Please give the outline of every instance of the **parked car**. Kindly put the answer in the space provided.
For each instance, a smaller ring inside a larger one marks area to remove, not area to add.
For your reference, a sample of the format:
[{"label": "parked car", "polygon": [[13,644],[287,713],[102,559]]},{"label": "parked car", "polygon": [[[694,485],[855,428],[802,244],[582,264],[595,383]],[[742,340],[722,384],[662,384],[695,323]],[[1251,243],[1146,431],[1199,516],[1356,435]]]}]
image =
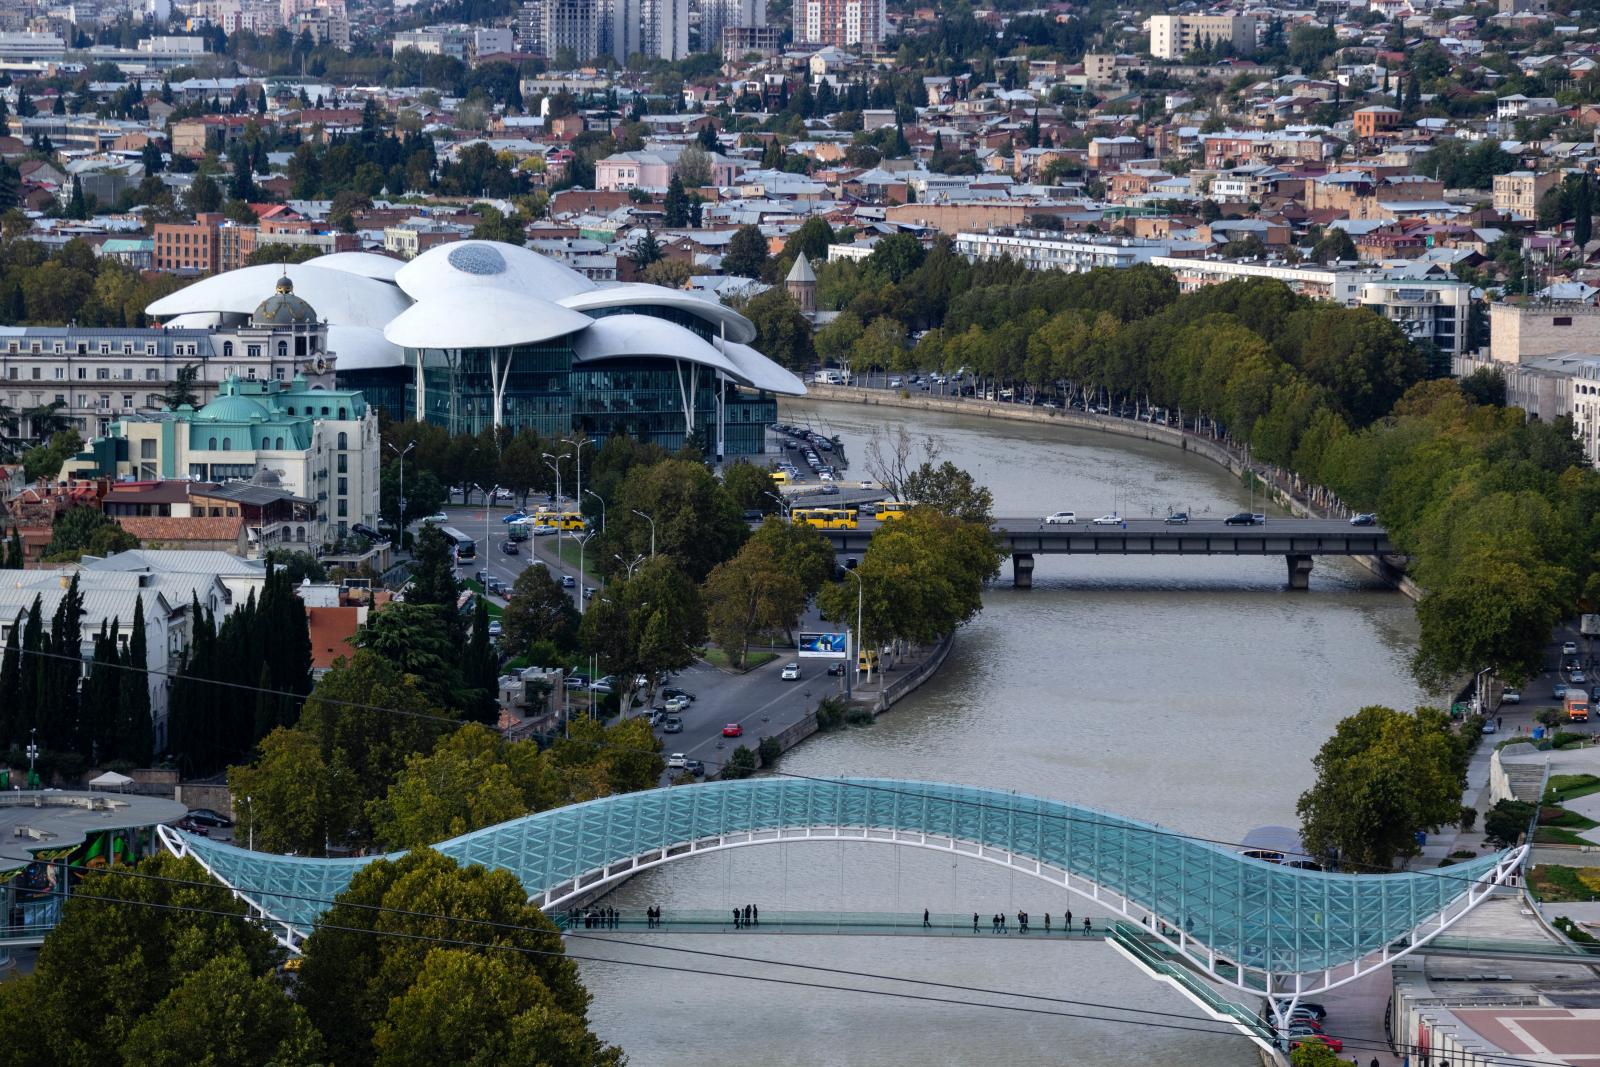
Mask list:
[{"label": "parked car", "polygon": [[449,516],[445,513],[441,511],[426,517],[423,521],[443,524],[449,522]]},{"label": "parked car", "polygon": [[185,817],[198,825],[215,828],[226,828],[234,825],[233,820],[211,809],[205,808],[189,809]]},{"label": "parked car", "polygon": [[1257,524],[1257,515],[1250,513],[1237,513],[1227,517],[1224,521],[1225,525],[1236,526],[1252,526]]},{"label": "parked car", "polygon": [[845,665],[841,662],[834,662],[829,665],[827,669],[828,676],[842,676],[845,672]]},{"label": "parked car", "polygon": [[667,764],[668,770],[681,770],[687,767],[688,760],[684,753],[678,752],[670,754]]},{"label": "parked car", "polygon": [[696,759],[690,759],[685,762],[684,769],[695,777],[703,777],[705,773],[705,767],[703,761]]},{"label": "parked car", "polygon": [[689,702],[680,696],[675,696],[665,699],[664,706],[669,713],[676,713],[681,712],[687,709]]},{"label": "parked car", "polygon": [[1513,688],[1506,688],[1502,694],[1502,704],[1520,704],[1521,695],[1519,689]]},{"label": "parked car", "polygon": [[1291,1050],[1299,1045],[1319,1042],[1324,1044],[1334,1053],[1342,1053],[1344,1047],[1342,1041],[1338,1038],[1318,1033],[1307,1028],[1290,1028]]},{"label": "parked car", "polygon": [[1355,526],[1372,526],[1376,525],[1377,519],[1376,515],[1371,513],[1359,513],[1352,516],[1349,521],[1350,525]]},{"label": "parked car", "polygon": [[781,680],[800,680],[800,669],[798,663],[789,663],[781,670]]},{"label": "parked car", "polygon": [[681,733],[683,729],[683,724],[681,718],[675,715],[668,715],[662,725],[664,733]]},{"label": "parked car", "polygon": [[667,698],[680,697],[690,703],[694,702],[696,698],[694,694],[676,687],[665,687],[660,690],[662,698]]},{"label": "parked car", "polygon": [[1069,524],[1076,524],[1076,517],[1075,512],[1069,511],[1058,511],[1047,516],[1042,520],[1044,524],[1048,525]]},{"label": "parked car", "polygon": [[588,683],[588,679],[585,675],[579,674],[572,674],[567,677],[564,683],[564,688],[570,690],[582,689],[586,687]]},{"label": "parked car", "polygon": [[1114,512],[1096,518],[1092,522],[1093,525],[1121,525],[1125,520],[1118,513]]},{"label": "parked car", "polygon": [[502,623],[498,619],[489,621],[487,633],[491,637],[498,637],[502,635],[503,631]]},{"label": "parked car", "polygon": [[743,732],[742,726],[738,723],[727,723],[722,729],[722,736],[726,738],[736,738],[742,736]]},{"label": "parked car", "polygon": [[1187,512],[1175,512],[1170,514],[1165,518],[1164,523],[1171,525],[1186,525],[1189,521],[1189,516]]}]

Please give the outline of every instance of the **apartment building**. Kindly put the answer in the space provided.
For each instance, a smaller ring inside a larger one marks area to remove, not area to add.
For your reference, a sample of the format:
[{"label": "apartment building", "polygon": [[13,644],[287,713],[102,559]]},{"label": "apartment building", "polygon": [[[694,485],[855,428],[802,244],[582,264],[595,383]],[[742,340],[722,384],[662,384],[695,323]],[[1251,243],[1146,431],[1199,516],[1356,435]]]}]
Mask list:
[{"label": "apartment building", "polygon": [[1563,178],[1559,171],[1536,172],[1525,170],[1518,170],[1493,177],[1493,206],[1496,211],[1520,221],[1530,221],[1537,217],[1538,204],[1545,194],[1558,185]]},{"label": "apartment building", "polygon": [[851,48],[881,44],[889,32],[886,0],[805,0],[803,7],[796,12],[795,38],[811,45]]},{"label": "apartment building", "polygon": [[1165,255],[1172,249],[1169,242],[1132,238],[1094,237],[1026,229],[957,232],[955,240],[956,251],[972,260],[1010,258],[1036,270],[1054,269],[1074,273],[1100,268],[1121,268],[1149,262],[1156,257]]},{"label": "apartment building", "polygon": [[1237,55],[1253,51],[1257,42],[1257,20],[1254,16],[1232,15],[1157,15],[1150,18],[1150,53],[1156,59],[1179,60],[1191,52],[1204,48],[1209,49],[1222,44],[1228,44]]}]

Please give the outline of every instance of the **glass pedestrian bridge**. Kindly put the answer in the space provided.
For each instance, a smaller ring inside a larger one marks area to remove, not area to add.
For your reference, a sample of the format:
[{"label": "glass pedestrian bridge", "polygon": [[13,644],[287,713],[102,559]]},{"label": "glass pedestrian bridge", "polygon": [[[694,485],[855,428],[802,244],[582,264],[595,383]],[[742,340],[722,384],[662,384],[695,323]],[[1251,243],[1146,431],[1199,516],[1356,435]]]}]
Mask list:
[{"label": "glass pedestrian bridge", "polygon": [[[555,913],[638,871],[725,849],[784,843],[855,841],[929,849],[1006,867],[1088,898],[1095,916],[1109,915],[1143,927],[1145,940],[1225,987],[1263,996],[1286,1011],[1299,997],[1344,984],[1431,941],[1517,873],[1523,850],[1493,854],[1437,870],[1375,875],[1328,873],[1272,864],[1150,824],[1049,799],[939,783],[882,779],[803,779],[772,777],[679,786],[614,796],[534,814],[463,835],[434,846],[459,862],[509,870],[521,880],[534,904]],[[243,899],[294,949],[361,868],[379,858],[317,859],[253,852],[162,826],[162,839],[175,854],[192,856]]]}]

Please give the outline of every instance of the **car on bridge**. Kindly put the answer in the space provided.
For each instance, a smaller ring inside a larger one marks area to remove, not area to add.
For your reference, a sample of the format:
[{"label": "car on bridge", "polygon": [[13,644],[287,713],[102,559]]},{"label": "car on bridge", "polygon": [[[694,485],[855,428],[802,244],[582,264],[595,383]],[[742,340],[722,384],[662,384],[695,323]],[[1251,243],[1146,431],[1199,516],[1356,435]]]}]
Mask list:
[{"label": "car on bridge", "polygon": [[1375,514],[1371,513],[1359,513],[1352,516],[1348,523],[1353,526],[1373,526],[1377,524],[1377,518]]},{"label": "car on bridge", "polygon": [[1118,513],[1114,512],[1109,514],[1098,517],[1092,521],[1092,525],[1120,525],[1125,521]]},{"label": "car on bridge", "polygon": [[782,669],[781,676],[781,680],[800,680],[800,669],[798,663],[789,663]]},{"label": "car on bridge", "polygon": [[1165,517],[1164,523],[1170,525],[1187,525],[1189,521],[1189,516],[1187,512],[1174,512]]},{"label": "car on bridge", "polygon": [[1253,513],[1237,513],[1224,518],[1224,524],[1231,526],[1252,526],[1264,523],[1264,517]]},{"label": "car on bridge", "polygon": [[1059,511],[1047,516],[1042,520],[1043,524],[1048,525],[1053,525],[1064,524],[1069,525],[1076,524],[1076,517],[1075,512],[1069,511]]}]

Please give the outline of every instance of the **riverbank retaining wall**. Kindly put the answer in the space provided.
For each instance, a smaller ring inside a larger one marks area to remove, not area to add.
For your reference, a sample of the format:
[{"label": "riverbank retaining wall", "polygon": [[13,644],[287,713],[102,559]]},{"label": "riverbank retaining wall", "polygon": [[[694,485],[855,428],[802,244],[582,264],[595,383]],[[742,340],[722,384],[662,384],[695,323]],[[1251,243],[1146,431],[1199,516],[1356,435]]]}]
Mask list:
[{"label": "riverbank retaining wall", "polygon": [[[1243,479],[1248,469],[1243,457],[1222,443],[1174,427],[1075,411],[924,395],[903,395],[893,391],[808,383],[808,396],[813,399],[876,406],[880,405],[1057,426],[1160,443],[1201,456]],[[1397,566],[1379,557],[1349,557],[1374,575],[1390,583],[1413,601],[1420,600],[1423,591]],[[1315,508],[1276,485],[1261,483],[1275,502],[1297,517],[1324,517]]]},{"label": "riverbank retaining wall", "polygon": [[954,643],[954,633],[943,638],[930,654],[903,675],[883,686],[872,708],[874,716],[881,715],[896,703],[912,692],[936,672],[946,659]]}]

